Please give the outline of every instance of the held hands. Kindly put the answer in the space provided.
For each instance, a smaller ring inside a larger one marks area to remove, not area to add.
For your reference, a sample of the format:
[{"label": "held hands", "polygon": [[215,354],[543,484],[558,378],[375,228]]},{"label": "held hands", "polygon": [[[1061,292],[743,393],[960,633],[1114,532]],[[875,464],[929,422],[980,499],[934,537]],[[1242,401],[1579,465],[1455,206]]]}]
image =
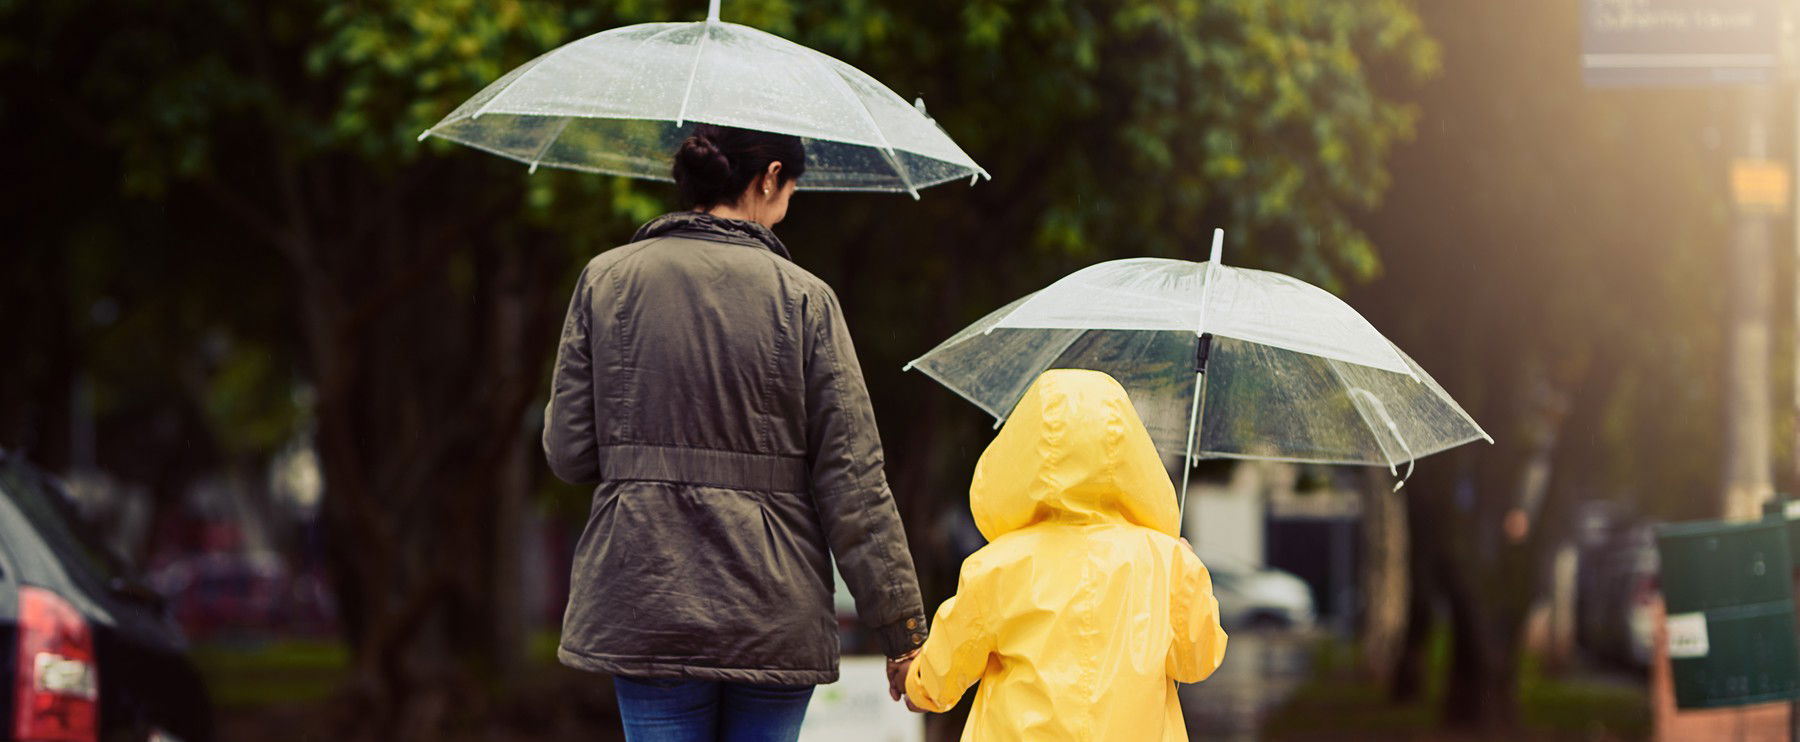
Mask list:
[{"label": "held hands", "polygon": [[920,650],[916,648],[898,657],[888,659],[886,669],[889,686],[890,698],[894,700],[903,700],[908,710],[917,713],[922,713],[924,710],[914,705],[906,693],[906,680],[912,664],[916,659]]}]

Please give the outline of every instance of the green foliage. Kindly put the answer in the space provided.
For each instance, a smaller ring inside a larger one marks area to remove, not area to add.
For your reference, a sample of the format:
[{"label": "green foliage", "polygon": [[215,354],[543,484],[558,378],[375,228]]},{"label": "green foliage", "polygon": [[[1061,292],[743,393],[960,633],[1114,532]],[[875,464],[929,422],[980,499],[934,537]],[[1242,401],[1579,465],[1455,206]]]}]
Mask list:
[{"label": "green foliage", "polygon": [[[1282,706],[1272,712],[1263,736],[1278,740],[1378,738],[1396,740],[1427,740],[1443,738],[1438,703],[1446,688],[1445,677],[1450,668],[1449,631],[1441,626],[1431,633],[1425,652],[1427,682],[1420,700],[1407,704],[1391,704],[1387,689],[1358,678],[1355,673],[1355,647],[1337,638],[1321,639],[1312,653],[1312,674]],[[1515,732],[1533,739],[1647,739],[1651,730],[1649,704],[1643,683],[1627,675],[1575,671],[1561,675],[1546,674],[1537,656],[1528,654],[1521,663],[1518,683],[1522,729]]]},{"label": "green foliage", "polygon": [[[1279,2],[1275,0],[1056,2],[977,1],[954,5],[727,0],[723,17],[782,33],[864,67],[906,95],[923,94],[938,117],[999,179],[974,190],[980,201],[934,210],[1006,210],[1018,216],[984,225],[962,214],[963,232],[1003,241],[1000,252],[1032,276],[1107,257],[1135,254],[1197,255],[1213,225],[1232,229],[1232,259],[1290,269],[1327,284],[1372,276],[1380,263],[1356,216],[1380,202],[1387,151],[1412,130],[1416,110],[1378,91],[1374,71],[1399,70],[1396,79],[1416,81],[1435,73],[1438,53],[1407,2]],[[579,36],[626,23],[701,17],[703,1],[635,0],[605,6],[568,2],[417,0],[373,5],[312,1],[249,6],[215,0],[97,2],[60,0],[0,7],[7,72],[73,97],[71,114],[89,124],[82,145],[115,153],[116,160],[78,175],[108,203],[177,203],[198,185],[241,193],[279,219],[294,219],[285,190],[322,186],[276,182],[283,164],[353,159],[375,177],[394,177],[423,160],[481,158],[448,142],[416,143],[416,134],[513,66]],[[499,193],[525,183],[516,213],[522,225],[562,236],[572,257],[593,252],[668,206],[667,187],[565,173],[525,174],[484,164],[501,182],[435,185]],[[266,447],[290,409],[242,401],[252,387],[265,399],[295,364],[260,351],[234,352],[202,407],[244,445]],[[855,230],[857,219],[891,220],[911,205],[895,202],[867,209],[819,232]],[[216,209],[221,231],[249,243],[267,240]],[[819,250],[835,248],[802,226],[802,236]],[[246,279],[278,283],[278,270]]]},{"label": "green foliage", "polygon": [[1239,258],[1246,244],[1257,260],[1327,283],[1371,277],[1377,267],[1373,247],[1353,222],[1358,211],[1376,206],[1387,181],[1383,161],[1394,143],[1411,132],[1415,109],[1380,95],[1369,70],[1395,66],[1415,82],[1436,72],[1436,50],[1405,3],[1182,2],[1050,3],[1040,7],[987,0],[963,5],[965,55],[999,67],[978,110],[987,128],[1020,133],[1039,150],[1025,155],[1022,169],[992,168],[1002,174],[1048,181],[1044,211],[1033,240],[1041,249],[1093,259],[1115,252],[1196,255],[1213,225],[1227,227]]},{"label": "green foliage", "polygon": [[348,674],[350,655],[340,643],[305,640],[287,640],[261,645],[208,644],[196,647],[192,655],[210,689],[212,703],[226,710],[248,707],[267,707],[277,704],[297,705],[322,701],[330,697]]}]

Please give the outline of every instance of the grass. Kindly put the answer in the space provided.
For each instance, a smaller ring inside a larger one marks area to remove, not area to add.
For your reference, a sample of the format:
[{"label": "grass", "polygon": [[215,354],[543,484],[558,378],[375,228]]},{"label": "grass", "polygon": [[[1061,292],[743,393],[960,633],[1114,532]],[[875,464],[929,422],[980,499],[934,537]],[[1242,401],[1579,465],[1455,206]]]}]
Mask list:
[{"label": "grass", "polygon": [[326,699],[339,688],[347,673],[349,658],[347,650],[338,642],[327,640],[282,640],[255,644],[208,644],[195,647],[193,656],[208,684],[214,705],[221,709],[312,703]]},{"label": "grass", "polygon": [[1651,732],[1647,680],[1631,684],[1574,675],[1558,678],[1544,675],[1535,656],[1527,656],[1521,668],[1520,692],[1523,722],[1527,729],[1539,729],[1561,734],[1579,733],[1614,739],[1648,739]]},{"label": "grass", "polygon": [[[1341,639],[1323,639],[1315,650],[1315,675],[1281,708],[1271,714],[1264,734],[1270,739],[1373,739],[1396,740],[1466,739],[1442,732],[1440,708],[1449,661],[1448,636],[1441,632],[1432,637],[1428,646],[1426,685],[1421,702],[1401,705],[1389,703],[1385,689],[1355,678],[1355,651]],[[1526,738],[1564,740],[1640,740],[1649,738],[1651,727],[1646,684],[1578,674],[1557,677],[1546,674],[1535,657],[1526,657],[1520,669],[1521,730]]]},{"label": "grass", "polygon": [[[283,640],[279,641],[214,643],[197,646],[192,653],[208,684],[217,713],[219,739],[270,742],[332,742],[347,721],[339,694],[349,676],[350,658],[344,646],[332,640]],[[500,689],[477,710],[481,724],[460,729],[444,742],[612,742],[619,738],[619,723],[610,705],[611,685],[590,674],[562,667],[555,661],[556,631],[531,635],[526,650],[526,666],[515,687]]]}]

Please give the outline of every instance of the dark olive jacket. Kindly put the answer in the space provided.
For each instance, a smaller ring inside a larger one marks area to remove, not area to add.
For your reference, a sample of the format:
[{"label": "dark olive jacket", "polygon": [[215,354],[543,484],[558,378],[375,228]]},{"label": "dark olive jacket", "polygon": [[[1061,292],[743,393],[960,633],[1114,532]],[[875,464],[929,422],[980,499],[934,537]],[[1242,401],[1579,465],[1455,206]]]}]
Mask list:
[{"label": "dark olive jacket", "polygon": [[839,657],[831,565],[834,554],[864,622],[891,657],[923,642],[924,618],[912,560],[888,485],[874,415],[837,298],[827,285],[794,263],[774,233],[754,223],[688,212],[665,215],[641,228],[632,243],[597,255],[580,275],[564,324],[542,442],[555,475],[574,483],[596,483],[589,519],[577,546],[558,656],[567,666],[638,677],[689,677],[753,683],[808,684],[835,681]]}]

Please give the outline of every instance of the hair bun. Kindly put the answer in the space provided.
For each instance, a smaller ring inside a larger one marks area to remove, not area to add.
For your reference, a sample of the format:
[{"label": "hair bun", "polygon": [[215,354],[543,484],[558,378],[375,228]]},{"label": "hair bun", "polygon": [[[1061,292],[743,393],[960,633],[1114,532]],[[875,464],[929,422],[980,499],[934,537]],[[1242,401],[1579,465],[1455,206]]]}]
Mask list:
[{"label": "hair bun", "polygon": [[703,132],[697,132],[685,139],[676,155],[674,173],[675,179],[685,187],[691,188],[693,192],[715,198],[725,194],[732,179],[731,161],[714,140]]}]

